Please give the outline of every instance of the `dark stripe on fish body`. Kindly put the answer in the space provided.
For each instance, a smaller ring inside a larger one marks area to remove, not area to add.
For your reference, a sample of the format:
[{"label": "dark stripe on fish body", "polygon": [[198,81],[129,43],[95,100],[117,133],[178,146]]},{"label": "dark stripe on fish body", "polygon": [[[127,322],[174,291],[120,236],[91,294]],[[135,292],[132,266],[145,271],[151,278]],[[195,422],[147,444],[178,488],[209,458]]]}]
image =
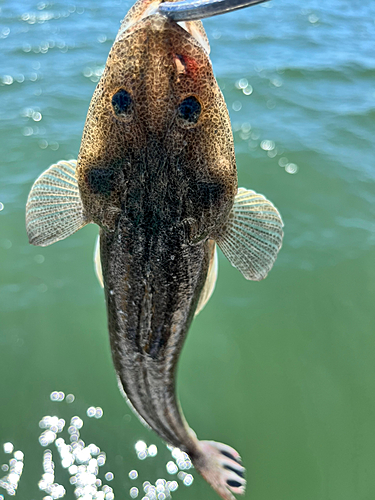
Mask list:
[{"label": "dark stripe on fish body", "polygon": [[154,331],[152,335],[150,335],[150,341],[146,352],[151,358],[156,359],[157,359],[161,350],[165,346],[166,342],[164,338],[163,337],[163,333],[162,328],[160,325],[155,332]]},{"label": "dark stripe on fish body", "polygon": [[232,480],[227,480],[227,483],[229,486],[237,488],[242,486],[242,484],[236,481]]},{"label": "dark stripe on fish body", "polygon": [[231,459],[240,464],[241,464],[241,461],[240,460],[235,458],[233,455],[228,452],[224,451],[221,451],[222,455],[226,456],[226,457]]},{"label": "dark stripe on fish body", "polygon": [[231,471],[235,473],[242,478],[244,478],[244,476],[243,472],[228,465],[224,465],[224,468]]}]

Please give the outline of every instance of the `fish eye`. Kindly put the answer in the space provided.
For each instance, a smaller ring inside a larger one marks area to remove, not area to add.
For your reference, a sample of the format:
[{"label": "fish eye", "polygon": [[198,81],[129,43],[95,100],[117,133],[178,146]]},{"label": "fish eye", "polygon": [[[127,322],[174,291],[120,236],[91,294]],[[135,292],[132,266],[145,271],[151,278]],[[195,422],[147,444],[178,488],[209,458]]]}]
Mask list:
[{"label": "fish eye", "polygon": [[112,99],[112,103],[113,109],[116,115],[121,117],[125,117],[129,116],[132,110],[132,99],[129,93],[125,89],[121,89],[113,95]]},{"label": "fish eye", "polygon": [[189,96],[180,103],[178,107],[178,117],[182,120],[188,125],[196,124],[198,120],[201,113],[201,105],[197,99],[197,98],[193,96]]}]

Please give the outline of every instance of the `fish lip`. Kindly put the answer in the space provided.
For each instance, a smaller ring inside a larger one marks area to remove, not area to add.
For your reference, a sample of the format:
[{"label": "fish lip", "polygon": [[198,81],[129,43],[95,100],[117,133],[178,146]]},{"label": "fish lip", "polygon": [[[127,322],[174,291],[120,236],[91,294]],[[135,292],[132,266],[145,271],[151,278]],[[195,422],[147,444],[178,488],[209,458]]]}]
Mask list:
[{"label": "fish lip", "polygon": [[139,19],[132,21],[121,27],[117,35],[114,43],[131,35],[135,32],[139,30],[144,29],[147,25],[152,27],[155,31],[159,31],[166,28],[166,26],[180,26],[180,24],[174,21],[169,19],[156,11],[152,13],[143,14]]}]

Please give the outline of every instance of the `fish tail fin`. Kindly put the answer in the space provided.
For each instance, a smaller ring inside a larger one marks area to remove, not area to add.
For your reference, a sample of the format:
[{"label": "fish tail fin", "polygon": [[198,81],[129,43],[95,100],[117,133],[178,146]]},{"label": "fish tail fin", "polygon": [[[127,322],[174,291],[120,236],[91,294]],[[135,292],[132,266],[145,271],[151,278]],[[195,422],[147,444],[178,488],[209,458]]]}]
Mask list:
[{"label": "fish tail fin", "polygon": [[239,494],[241,495],[245,493],[246,480],[244,478],[245,469],[242,465],[240,456],[238,452],[229,446],[224,444],[212,441],[199,441],[199,447],[201,454],[197,460],[193,460],[194,466],[203,477],[224,500],[235,500],[234,494]]}]

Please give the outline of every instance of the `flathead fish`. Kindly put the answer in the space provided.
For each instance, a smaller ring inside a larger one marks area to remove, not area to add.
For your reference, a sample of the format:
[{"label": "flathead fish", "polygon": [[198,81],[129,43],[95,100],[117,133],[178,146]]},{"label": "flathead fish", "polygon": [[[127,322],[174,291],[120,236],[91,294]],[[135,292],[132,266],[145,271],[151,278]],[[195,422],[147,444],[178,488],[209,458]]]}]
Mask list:
[{"label": "flathead fish", "polygon": [[202,309],[212,293],[217,275],[216,245],[220,247],[226,257],[248,280],[264,279],[274,263],[282,242],[283,224],[277,209],[264,196],[238,186],[232,133],[225,101],[213,75],[207,38],[199,20],[179,24],[161,15],[155,8],[160,2],[139,0],[125,18],[109,54],[104,72],[91,100],[77,161],[61,161],[53,165],[36,180],[29,195],[26,210],[27,233],[31,244],[45,246],[65,238],[90,222],[100,227],[100,253],[96,258],[98,274],[104,285],[111,350],[120,385],[129,403],[142,420],[167,443],[188,453],[195,467],[224,500],[232,500],[245,491],[244,469],[237,451],[226,445],[212,441],[200,441],[186,423],[176,398],[175,383],[176,367],[187,332],[195,314]]}]

